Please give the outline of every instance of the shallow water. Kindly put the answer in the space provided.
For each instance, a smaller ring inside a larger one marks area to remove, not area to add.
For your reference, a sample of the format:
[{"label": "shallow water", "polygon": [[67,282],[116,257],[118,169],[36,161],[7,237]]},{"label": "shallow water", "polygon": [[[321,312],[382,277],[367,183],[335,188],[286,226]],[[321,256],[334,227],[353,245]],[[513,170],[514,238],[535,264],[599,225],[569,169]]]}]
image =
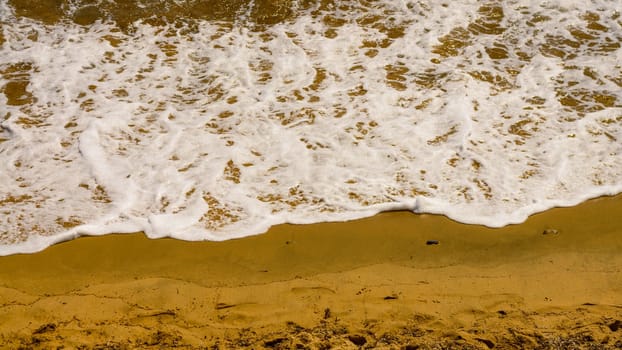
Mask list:
[{"label": "shallow water", "polygon": [[306,223],[363,217],[394,209],[443,214],[461,222],[500,226],[524,221],[528,215],[553,207],[573,205],[591,197],[622,192],[622,20],[618,1],[572,1],[537,3],[529,1],[234,1],[0,1],[0,89],[0,236],[0,254],[37,251],[55,242],[84,234],[143,231],[152,237],[170,236],[190,240],[221,240],[261,233],[278,222]]}]

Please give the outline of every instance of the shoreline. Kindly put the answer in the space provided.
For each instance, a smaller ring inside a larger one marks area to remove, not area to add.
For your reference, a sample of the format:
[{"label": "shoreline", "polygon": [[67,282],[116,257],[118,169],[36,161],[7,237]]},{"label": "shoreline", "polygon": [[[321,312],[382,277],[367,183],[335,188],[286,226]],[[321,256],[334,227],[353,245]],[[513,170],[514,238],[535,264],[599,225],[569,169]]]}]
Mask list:
[{"label": "shoreline", "polygon": [[553,209],[534,215],[521,224],[497,228],[460,224],[442,216],[389,212],[351,222],[275,226],[264,234],[221,242],[186,242],[167,238],[152,240],[139,233],[84,237],[54,245],[41,252],[0,257],[0,325],[0,342],[12,347],[43,348],[84,346],[91,348],[108,344],[109,348],[160,347],[196,348],[212,346],[219,348],[389,348],[452,346],[478,348],[598,346],[611,349],[622,344],[622,231],[622,195],[591,200],[574,207]]}]

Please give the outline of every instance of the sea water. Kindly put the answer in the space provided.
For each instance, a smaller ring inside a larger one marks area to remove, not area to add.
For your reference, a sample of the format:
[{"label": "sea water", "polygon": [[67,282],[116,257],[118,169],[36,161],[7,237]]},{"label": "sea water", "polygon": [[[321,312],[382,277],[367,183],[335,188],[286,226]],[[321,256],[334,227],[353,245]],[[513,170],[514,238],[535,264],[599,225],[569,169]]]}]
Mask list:
[{"label": "sea water", "polygon": [[441,0],[292,0],[130,1],[112,0],[38,1],[0,0],[0,255],[38,251],[54,243],[79,236],[144,231],[150,238],[167,236],[188,240],[222,240],[262,233],[275,224],[351,220],[390,210],[442,214],[462,222],[497,227],[524,221],[529,215],[557,206],[568,206],[598,196],[622,192],[622,6],[618,0],[507,1]]}]

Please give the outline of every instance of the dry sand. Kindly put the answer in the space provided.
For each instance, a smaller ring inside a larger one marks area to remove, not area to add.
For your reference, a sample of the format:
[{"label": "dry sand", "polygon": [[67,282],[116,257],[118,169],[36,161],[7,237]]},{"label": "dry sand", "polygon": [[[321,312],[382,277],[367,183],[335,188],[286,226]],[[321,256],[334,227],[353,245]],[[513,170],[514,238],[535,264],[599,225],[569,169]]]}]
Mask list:
[{"label": "dry sand", "polygon": [[[459,348],[622,348],[622,196],[592,200],[576,207],[556,209],[533,216],[524,224],[498,229],[459,224],[440,216],[394,212],[352,222],[297,226],[281,225],[262,235],[224,242],[186,242],[168,239],[150,240],[140,234],[87,237],[56,245],[36,254],[0,257],[0,343],[2,348],[94,348],[101,349],[168,348],[217,348],[346,349],[365,348],[394,349]],[[439,244],[426,244],[433,239]]]}]

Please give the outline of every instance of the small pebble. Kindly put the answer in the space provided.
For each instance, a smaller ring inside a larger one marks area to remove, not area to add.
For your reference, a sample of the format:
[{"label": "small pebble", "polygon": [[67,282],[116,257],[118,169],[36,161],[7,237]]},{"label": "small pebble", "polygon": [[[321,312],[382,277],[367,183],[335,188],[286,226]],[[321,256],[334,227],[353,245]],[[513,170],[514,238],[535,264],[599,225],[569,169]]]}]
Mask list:
[{"label": "small pebble", "polygon": [[349,335],[348,338],[353,344],[360,346],[364,345],[367,341],[365,337],[360,335]]},{"label": "small pebble", "polygon": [[437,240],[427,240],[426,243],[426,245],[438,245],[440,242]]},{"label": "small pebble", "polygon": [[608,325],[609,329],[613,332],[615,332],[622,328],[622,321],[618,320],[617,320],[612,323]]}]

